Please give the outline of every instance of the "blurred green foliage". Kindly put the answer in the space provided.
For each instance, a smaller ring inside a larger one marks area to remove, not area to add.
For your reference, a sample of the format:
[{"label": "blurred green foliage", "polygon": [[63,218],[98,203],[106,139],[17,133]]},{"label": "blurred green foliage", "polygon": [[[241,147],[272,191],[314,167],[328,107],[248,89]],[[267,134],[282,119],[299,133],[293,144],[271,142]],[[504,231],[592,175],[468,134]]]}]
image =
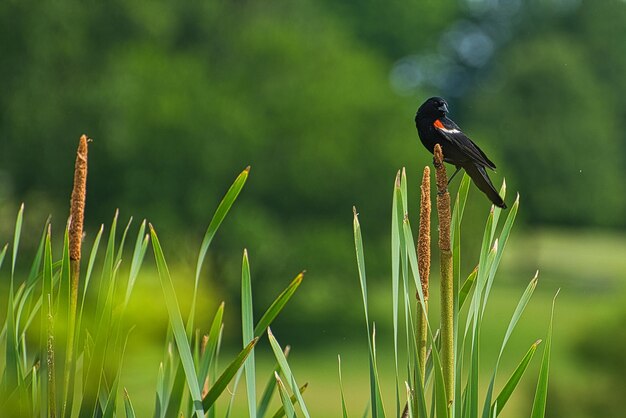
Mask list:
[{"label": "blurred green foliage", "polygon": [[[450,98],[452,116],[499,166],[494,183],[506,177],[509,197],[521,192],[521,215],[527,225],[608,227],[618,231],[626,226],[626,185],[623,179],[626,163],[626,2],[619,0],[546,0],[542,1],[460,0],[411,2],[334,0],[157,2],[112,0],[103,2],[8,0],[0,2],[0,219],[13,219],[20,201],[27,201],[25,247],[29,236],[38,237],[45,218],[51,212],[57,234],[65,225],[77,139],[83,132],[91,136],[86,218],[88,241],[92,240],[98,224],[107,223],[118,206],[126,217],[148,218],[158,229],[168,252],[178,251],[183,258],[177,272],[192,264],[208,220],[233,177],[249,164],[252,168],[249,184],[215,242],[205,272],[214,276],[208,294],[215,299],[238,288],[241,247],[246,245],[253,259],[252,278],[259,306],[266,306],[286,280],[305,267],[308,271],[301,293],[294,298],[299,314],[279,318],[275,327],[291,331],[290,339],[314,343],[337,335],[348,341],[361,333],[361,308],[348,301],[359,302],[351,225],[353,204],[359,208],[373,293],[387,296],[389,267],[388,249],[391,190],[396,169],[407,165],[410,182],[432,157],[420,146],[413,123],[415,109],[426,97],[436,94]],[[569,232],[558,246],[522,239],[510,277],[530,277],[537,266],[548,284],[567,283],[570,291],[578,285],[568,319],[583,306],[598,307],[580,298],[598,292],[614,293],[621,264],[603,258],[619,254],[605,236],[594,237]],[[566,383],[581,382],[574,391],[550,393],[559,417],[592,411],[619,417],[612,395],[622,387],[620,320],[599,324],[595,334],[581,338],[575,370]],[[464,246],[482,229],[488,203],[472,189],[465,217]],[[5,242],[12,233],[12,221],[0,223],[0,238]],[[477,247],[463,256],[466,273],[474,266]],[[589,366],[581,380],[579,364],[591,358],[603,360]],[[149,288],[145,303],[152,303],[154,279],[138,283]],[[569,354],[564,338],[560,359]],[[373,302],[380,307],[390,302],[383,298]],[[153,327],[160,321],[153,315],[149,321]],[[471,39],[483,39],[471,49]],[[469,59],[484,52],[483,60]]]},{"label": "blurred green foliage", "polygon": [[[43,217],[52,211],[57,225],[64,224],[76,141],[83,132],[91,136],[87,214],[88,232],[109,219],[115,208],[153,222],[167,241],[178,240],[180,254],[196,254],[206,219],[234,174],[252,164],[250,183],[223,234],[215,243],[223,257],[210,260],[212,271],[223,273],[220,286],[235,291],[241,246],[247,246],[254,260],[253,277],[266,279],[290,277],[305,267],[316,284],[316,292],[300,302],[302,311],[332,323],[359,315],[338,302],[356,290],[355,272],[350,225],[352,204],[358,206],[366,232],[366,250],[386,255],[391,186],[397,168],[406,165],[413,174],[432,159],[419,143],[412,119],[416,108],[431,93],[451,97],[453,117],[498,164],[497,183],[506,175],[510,197],[521,191],[525,221],[533,224],[625,226],[626,188],[624,181],[626,114],[626,57],[619,46],[626,43],[626,5],[620,0],[519,2],[477,0],[429,2],[274,1],[136,2],[115,1],[82,3],[65,0],[41,2],[11,0],[0,3],[0,199],[15,204],[23,200]],[[468,206],[468,237],[482,223],[488,203],[476,195]],[[398,64],[407,60],[418,63],[404,84],[397,82]],[[369,256],[372,277],[387,274],[388,260]],[[465,48],[477,33],[484,48]],[[470,58],[481,51],[493,51],[481,61]],[[328,332],[345,333],[341,326]]]}]

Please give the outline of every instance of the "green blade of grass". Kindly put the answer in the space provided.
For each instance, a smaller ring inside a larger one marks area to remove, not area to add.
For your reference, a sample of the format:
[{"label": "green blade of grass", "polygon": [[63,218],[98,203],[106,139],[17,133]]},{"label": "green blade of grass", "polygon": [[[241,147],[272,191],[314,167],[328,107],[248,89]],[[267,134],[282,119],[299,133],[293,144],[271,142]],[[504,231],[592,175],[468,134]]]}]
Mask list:
[{"label": "green blade of grass", "polygon": [[255,337],[238,355],[229,365],[215,382],[207,394],[202,401],[203,410],[208,410],[215,402],[241,367],[247,357],[258,341],[258,337]]},{"label": "green blade of grass", "polygon": [[111,225],[111,229],[109,233],[101,274],[101,278],[97,295],[96,313],[96,317],[101,318],[106,307],[105,302],[110,293],[110,289],[112,286],[112,281],[115,262],[115,240],[117,229],[117,223],[119,215],[119,210],[116,210]]},{"label": "green blade of grass", "polygon": [[[217,381],[218,377],[218,368],[219,362],[218,360],[222,342],[223,332],[224,326],[222,325],[219,332],[218,336],[217,343],[215,350],[215,354],[209,370],[209,381],[213,382]],[[215,418],[217,414],[215,406],[209,409],[208,418]],[[228,418],[228,412],[225,417]]]},{"label": "green blade of grass", "polygon": [[[492,406],[492,416],[497,416],[505,406],[513,392],[519,383],[535,353],[539,344],[542,343],[540,339],[533,344],[524,356],[498,395]],[[495,409],[497,404],[497,410]]]},{"label": "green blade of grass", "polygon": [[[404,292],[406,296],[405,307],[407,322],[407,335],[409,350],[409,360],[413,358],[412,364],[416,365],[408,369],[416,368],[418,363],[416,342],[415,328],[408,304],[410,299],[412,299],[408,289],[408,275],[409,265],[413,279],[413,283],[416,289],[419,300],[418,309],[422,309],[422,313],[423,317],[426,321],[426,327],[432,335],[432,332],[425,307],[425,300],[419,275],[419,270],[415,248],[415,243],[408,216],[405,216],[402,222],[402,233],[400,238],[403,256],[404,260],[403,267]],[[409,369],[409,374],[408,379],[415,382],[414,384],[416,405],[418,416],[426,416],[425,379],[423,385],[420,379],[413,379],[414,374]],[[424,376],[428,376],[427,370]],[[428,363],[425,368],[428,370]]]},{"label": "green blade of grass", "polygon": [[128,233],[129,230],[133,220],[133,217],[131,216],[123,232],[117,252],[114,263],[114,265],[118,264],[122,259],[122,256],[125,245],[126,240]]},{"label": "green blade of grass", "polygon": [[47,358],[47,352],[46,348],[48,321],[48,313],[50,310],[48,295],[52,293],[53,283],[52,252],[51,245],[51,229],[49,225],[46,235],[44,249],[42,286],[40,299],[43,307],[39,309],[41,322],[40,331],[40,351],[39,355],[40,361],[40,417],[44,418],[47,417],[47,407],[49,402],[48,395],[48,381],[47,377],[48,373]]},{"label": "green blade of grass", "polygon": [[[281,405],[272,417],[273,418],[281,418],[285,415],[285,411],[283,405],[282,407]],[[301,396],[304,392],[305,392],[308,387],[308,383],[306,383],[300,387],[299,392]],[[297,399],[295,394],[290,397],[290,399],[291,403],[295,406],[297,403]],[[274,378],[275,380],[275,376],[274,374]]]},{"label": "green blade of grass", "polygon": [[398,302],[400,263],[400,227],[401,223],[399,213],[401,199],[400,192],[401,181],[400,178],[401,173],[399,170],[395,179],[393,196],[392,209],[391,240],[392,283],[392,307],[393,327],[394,349],[395,382],[396,390],[396,415],[400,415],[399,375],[398,370],[398,313],[399,309]]},{"label": "green blade of grass", "polygon": [[266,311],[258,322],[254,330],[254,337],[260,337],[268,327],[282,310],[286,304],[291,298],[303,280],[304,275],[304,271],[297,275],[289,285],[283,290]]},{"label": "green blade of grass", "polygon": [[[259,405],[257,409],[257,418],[263,418],[267,412],[269,405],[277,383],[275,378],[274,373],[280,371],[280,364],[277,362],[266,385],[260,400]],[[287,345],[284,350],[284,354],[287,359],[290,351],[290,347],[291,346]]]},{"label": "green blade of grass", "polygon": [[219,335],[223,322],[224,307],[225,305],[223,301],[218,307],[209,331],[207,342],[204,353],[202,355],[198,375],[199,380],[198,383],[200,387],[203,387],[208,375],[211,365],[215,361],[217,344],[218,344]]},{"label": "green blade of grass", "polygon": [[6,255],[6,253],[8,249],[8,244],[5,244],[1,251],[0,252],[0,267],[2,266],[4,259]]},{"label": "green blade of grass", "polygon": [[[433,358],[434,386],[436,418],[448,418],[448,404],[443,374],[443,370],[438,350],[434,349],[430,351]],[[432,333],[429,328],[429,335],[431,346],[434,347],[435,345],[434,339]]]},{"label": "green blade of grass", "polygon": [[156,418],[161,418],[165,412],[164,388],[165,384],[164,373],[164,366],[162,361],[159,366],[157,377],[156,388],[155,411],[153,417]]},{"label": "green blade of grass", "polygon": [[109,350],[114,350],[113,316],[114,292],[116,285],[116,278],[117,266],[115,265],[117,221],[120,212],[116,210],[112,221],[102,267],[95,313],[95,319],[97,326],[90,356],[83,367],[86,372],[84,383],[84,395],[81,402],[79,418],[87,418],[102,413],[102,393],[105,389],[106,381],[102,378],[105,374],[106,357]]},{"label": "green blade of grass", "polygon": [[[20,239],[22,226],[24,207],[22,203],[18,212],[15,225],[11,265],[11,276],[7,306],[7,310],[6,325],[7,329],[4,380],[3,383],[6,390],[11,390],[20,384],[20,371],[19,348],[17,335],[19,331],[16,321],[14,306],[15,305],[14,280],[14,274]],[[2,260],[6,252],[6,246],[2,253]]]},{"label": "green blade of grass", "polygon": [[289,418],[295,418],[295,409],[293,404],[288,393],[284,384],[280,378],[278,372],[275,372],[275,378],[277,382],[278,389],[281,401],[283,408],[283,413]]},{"label": "green blade of grass", "polygon": [[344,392],[342,379],[341,366],[341,358],[338,354],[338,367],[339,377],[340,393],[341,399],[342,413],[342,417],[344,418],[348,418],[347,406],[346,405]]},{"label": "green blade of grass", "polygon": [[125,297],[124,306],[127,306],[138,275],[146,253],[149,240],[149,235],[145,233],[146,225],[146,220],[143,220],[141,224],[138,232],[134,250],[133,253],[129,275]]},{"label": "green blade of grass", "polygon": [[65,359],[61,356],[56,357],[57,366],[61,371],[62,381],[62,416],[68,416],[72,409],[73,402],[75,362],[74,364],[75,353],[73,351],[75,344],[76,317],[71,307],[71,280],[70,265],[69,234],[69,222],[64,232],[63,254],[59,290],[59,295],[57,303],[57,316],[61,321],[67,323],[67,329],[62,332],[56,332],[55,341],[57,352],[66,354]]},{"label": "green blade of grass", "polygon": [[554,297],[552,305],[551,314],[546,343],[544,348],[540,371],[531,414],[531,418],[543,418],[545,415],[545,411],[547,400],[548,383],[551,349],[552,337],[552,333],[554,314],[554,310],[556,299],[560,290],[559,289]]},{"label": "green blade of grass", "polygon": [[168,392],[169,392],[169,396],[166,397],[167,401],[167,405],[164,416],[166,418],[177,418],[179,415],[179,411],[181,408],[183,396],[185,392],[185,382],[186,378],[184,368],[179,365],[181,364],[176,364],[175,366],[171,366],[175,369],[172,385]]},{"label": "green blade of grass", "polygon": [[44,247],[45,237],[50,221],[50,217],[48,217],[44,224],[44,226],[39,243],[33,262],[31,266],[27,280],[27,285],[34,285],[40,273],[42,259],[43,255]]},{"label": "green blade of grass", "polygon": [[[254,329],[253,308],[250,269],[247,250],[244,249],[242,264],[242,332],[244,348],[254,337]],[[244,364],[245,373],[249,416],[251,418],[256,418],[256,386],[255,367],[254,348],[248,356]]]},{"label": "green blade of grass", "polygon": [[85,275],[83,291],[81,301],[81,306],[79,312],[78,319],[79,317],[77,328],[80,329],[80,320],[83,314],[87,291],[89,288],[90,283],[94,266],[100,243],[104,230],[104,225],[101,226],[94,240],[88,261],[87,270]]},{"label": "green blade of grass", "polygon": [[283,374],[287,380],[300,405],[301,410],[306,418],[310,418],[310,416],[303,399],[299,391],[299,387],[292,372],[285,356],[283,350],[269,328],[268,329],[268,337],[273,351]]},{"label": "green blade of grass", "polygon": [[124,407],[126,418],[135,418],[136,416],[130,397],[126,388],[124,388]]},{"label": "green blade of grass", "polygon": [[469,295],[470,291],[476,280],[477,274],[478,269],[476,267],[470,274],[464,282],[459,293],[459,310],[463,307],[467,297]]},{"label": "green blade of grass", "polygon": [[498,355],[492,376],[485,399],[483,410],[483,418],[489,418],[490,415],[492,399],[494,387],[499,365],[502,355],[509,339],[536,288],[538,271],[525,290],[521,297],[509,323]]},{"label": "green blade of grass", "polygon": [[211,220],[203,238],[200,249],[196,266],[194,286],[194,290],[189,317],[187,323],[187,328],[188,336],[192,334],[195,314],[196,298],[196,294],[199,283],[201,270],[209,247],[219,227],[225,218],[241,191],[246,182],[250,170],[250,166],[243,170],[235,180],[218,206]]},{"label": "green blade of grass", "polygon": [[408,383],[408,382],[405,381],[405,385],[406,399],[407,399],[406,404],[406,415],[402,415],[402,417],[411,418],[415,417],[414,416],[413,405],[414,405],[413,396],[411,388]]},{"label": "green blade of grass", "polygon": [[[111,386],[108,390],[108,397],[105,409],[104,408],[103,418],[114,418],[116,412],[117,402],[117,397],[119,384],[123,368],[123,359],[126,349],[128,342],[129,337],[134,328],[135,327],[131,327],[126,334],[123,345],[122,345],[116,372],[115,378]],[[124,398],[125,403],[126,402],[127,394],[126,392]]]},{"label": "green blade of grass", "polygon": [[186,379],[190,392],[193,404],[194,413],[200,417],[204,415],[203,403],[190,347],[185,328],[180,311],[174,288],[161,246],[156,233],[152,225],[150,226],[151,239],[163,292],[173,333],[175,338],[177,347],[181,362],[185,372]]},{"label": "green blade of grass", "polygon": [[15,268],[17,257],[22,226],[23,220],[24,204],[22,203],[18,212],[15,225],[14,234],[13,249],[12,254],[11,275],[11,279],[13,282]]},{"label": "green blade of grass", "polygon": [[382,403],[382,399],[377,374],[376,365],[374,357],[374,350],[370,332],[367,297],[367,285],[362,238],[358,214],[355,207],[353,207],[353,225],[357,263],[360,284],[361,288],[368,339],[369,357],[370,383],[370,399],[372,407],[372,412],[373,418],[384,417],[384,409]]},{"label": "green blade of grass", "polygon": [[[457,192],[452,215],[451,236],[453,256],[453,266],[454,288],[456,289],[453,294],[453,331],[454,373],[455,377],[452,416],[460,416],[461,412],[461,402],[457,402],[461,397],[461,384],[463,352],[463,346],[459,344],[459,312],[464,304],[465,298],[471,289],[472,280],[461,285],[461,225],[469,188],[470,180],[468,175],[464,172],[459,188]],[[469,284],[469,286],[463,294],[465,284]]]},{"label": "green blade of grass", "polygon": [[[498,251],[494,260],[490,266],[485,289],[485,297],[484,295],[481,316],[484,312],[496,272],[503,254],[503,252],[507,242],[519,208],[519,194],[509,212],[498,241],[499,244]],[[494,224],[496,220],[494,216]]]}]

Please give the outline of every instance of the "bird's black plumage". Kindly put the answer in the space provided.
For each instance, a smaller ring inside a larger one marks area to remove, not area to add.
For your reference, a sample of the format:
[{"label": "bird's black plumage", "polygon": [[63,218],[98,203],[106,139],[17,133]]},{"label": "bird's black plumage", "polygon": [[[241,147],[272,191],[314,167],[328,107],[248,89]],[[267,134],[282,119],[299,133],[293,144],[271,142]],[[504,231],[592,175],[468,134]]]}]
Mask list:
[{"label": "bird's black plumage", "polygon": [[454,122],[447,117],[448,109],[447,102],[439,97],[432,97],[425,101],[419,108],[415,117],[415,121],[421,143],[433,154],[435,144],[439,143],[442,149],[445,162],[455,165],[457,169],[463,168],[472,179],[478,188],[498,207],[506,208],[506,204],[500,196],[487,175],[486,168],[495,170],[496,166],[472,140],[468,138]]}]

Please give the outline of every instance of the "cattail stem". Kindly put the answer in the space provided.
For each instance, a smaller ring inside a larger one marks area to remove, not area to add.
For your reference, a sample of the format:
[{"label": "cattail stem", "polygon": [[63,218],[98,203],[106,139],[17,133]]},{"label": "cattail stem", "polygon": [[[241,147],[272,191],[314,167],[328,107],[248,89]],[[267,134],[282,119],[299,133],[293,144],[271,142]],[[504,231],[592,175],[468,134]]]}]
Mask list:
[{"label": "cattail stem", "polygon": [[421,187],[419,235],[418,236],[417,252],[418,266],[422,290],[424,297],[424,305],[423,310],[418,300],[417,313],[417,344],[421,383],[424,384],[425,376],[425,367],[427,343],[427,322],[429,291],[429,281],[431,254],[430,249],[430,221],[431,211],[430,188],[430,170],[427,165],[424,169]]},{"label": "cattail stem", "polygon": [[443,159],[443,155],[440,145],[436,144],[434,148],[434,157],[433,161],[436,171],[437,193],[437,208],[439,223],[439,239],[441,282],[440,286],[441,300],[441,356],[445,387],[449,406],[454,398],[454,339],[453,335],[454,327],[454,302],[453,269],[453,258],[451,248],[450,230],[451,224],[450,197],[447,187],[448,181]]},{"label": "cattail stem", "polygon": [[48,321],[47,326],[47,359],[46,357],[47,365],[48,393],[48,417],[52,418],[56,418],[56,394],[55,361],[54,338],[54,318],[52,312],[51,294],[48,294],[48,309],[49,309],[47,317]]}]

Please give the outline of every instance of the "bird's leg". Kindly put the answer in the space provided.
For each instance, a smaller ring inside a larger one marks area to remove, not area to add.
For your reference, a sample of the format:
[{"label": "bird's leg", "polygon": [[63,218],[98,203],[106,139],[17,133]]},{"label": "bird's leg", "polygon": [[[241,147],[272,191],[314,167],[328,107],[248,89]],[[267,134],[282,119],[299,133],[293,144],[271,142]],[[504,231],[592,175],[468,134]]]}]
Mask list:
[{"label": "bird's leg", "polygon": [[456,170],[448,180],[448,186],[452,180],[459,171],[460,171],[461,167],[457,166],[456,169]]}]

